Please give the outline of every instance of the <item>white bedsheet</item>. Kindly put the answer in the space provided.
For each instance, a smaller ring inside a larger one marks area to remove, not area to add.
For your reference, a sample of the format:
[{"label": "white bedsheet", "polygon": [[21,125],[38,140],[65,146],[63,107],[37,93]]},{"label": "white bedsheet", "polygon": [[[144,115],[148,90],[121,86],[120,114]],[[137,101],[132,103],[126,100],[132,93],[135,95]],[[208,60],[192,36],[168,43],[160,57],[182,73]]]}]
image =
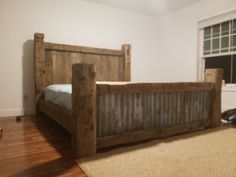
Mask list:
[{"label": "white bedsheet", "polygon": [[72,110],[72,102],[71,98],[72,90],[72,85],[70,84],[53,84],[55,85],[51,85],[45,88],[45,100],[48,101],[49,101],[59,106],[68,110]]}]

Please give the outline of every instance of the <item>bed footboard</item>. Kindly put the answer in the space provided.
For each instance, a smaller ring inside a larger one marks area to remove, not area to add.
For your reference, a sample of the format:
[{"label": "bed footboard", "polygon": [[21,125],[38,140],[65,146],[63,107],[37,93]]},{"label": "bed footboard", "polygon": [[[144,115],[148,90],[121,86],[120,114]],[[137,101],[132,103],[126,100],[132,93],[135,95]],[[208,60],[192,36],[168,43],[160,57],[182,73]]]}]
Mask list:
[{"label": "bed footboard", "polygon": [[91,64],[77,64],[73,65],[72,84],[72,91],[73,101],[72,105],[73,119],[73,128],[72,139],[74,151],[77,158],[94,155],[97,149],[111,146],[119,144],[130,143],[141,141],[154,138],[161,138],[176,134],[183,133],[210,127],[216,127],[220,125],[221,113],[220,115],[221,105],[221,82],[223,75],[222,70],[218,69],[206,70],[205,82],[173,83],[134,83],[130,82],[117,84],[103,83],[96,83],[94,66]]}]

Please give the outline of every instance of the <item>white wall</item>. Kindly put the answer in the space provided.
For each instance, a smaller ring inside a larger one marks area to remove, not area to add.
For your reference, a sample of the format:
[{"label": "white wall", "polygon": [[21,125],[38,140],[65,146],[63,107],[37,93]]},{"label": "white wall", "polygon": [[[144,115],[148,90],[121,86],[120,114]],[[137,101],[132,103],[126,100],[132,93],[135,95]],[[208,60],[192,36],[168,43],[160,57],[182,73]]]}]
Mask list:
[{"label": "white wall", "polygon": [[[22,114],[24,110],[29,113],[33,113],[34,103],[34,77],[33,54],[33,34],[36,32],[43,32],[45,35],[45,40],[52,42],[99,47],[119,49],[123,43],[130,43],[132,46],[132,79],[137,81],[146,80],[151,80],[155,79],[152,68],[153,59],[156,54],[156,49],[158,45],[156,41],[157,30],[156,21],[154,17],[96,4],[77,0],[40,0],[36,1],[28,0],[0,0],[0,81],[1,85],[0,100],[0,117]],[[24,99],[25,94],[28,98]]]}]

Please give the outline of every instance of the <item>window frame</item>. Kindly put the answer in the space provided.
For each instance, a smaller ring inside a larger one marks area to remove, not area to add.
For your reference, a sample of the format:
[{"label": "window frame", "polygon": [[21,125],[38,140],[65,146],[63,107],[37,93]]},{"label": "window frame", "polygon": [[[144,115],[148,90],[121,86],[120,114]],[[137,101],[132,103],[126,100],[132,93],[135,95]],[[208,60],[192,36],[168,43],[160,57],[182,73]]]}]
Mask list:
[{"label": "window frame", "polygon": [[[235,8],[224,11],[220,13],[203,18],[205,19],[200,19],[198,22],[198,50],[197,48],[198,52],[198,81],[200,81],[204,79],[205,62],[205,58],[208,57],[214,57],[228,55],[235,55],[236,53],[236,49],[235,51],[231,51],[231,44],[230,42],[231,34],[229,34],[229,51],[227,52],[221,52],[221,35],[220,33],[219,42],[219,53],[212,54],[212,53],[209,55],[204,55],[204,32],[204,28],[209,27],[229,21],[236,21],[236,8]],[[211,51],[213,46],[212,35],[210,39],[211,41],[211,49],[210,49]],[[232,26],[229,26],[230,29],[229,30],[231,31]],[[211,36],[212,34],[212,27],[211,29]],[[220,32],[221,34],[221,30],[220,28]],[[220,27],[221,29],[221,24]]]}]

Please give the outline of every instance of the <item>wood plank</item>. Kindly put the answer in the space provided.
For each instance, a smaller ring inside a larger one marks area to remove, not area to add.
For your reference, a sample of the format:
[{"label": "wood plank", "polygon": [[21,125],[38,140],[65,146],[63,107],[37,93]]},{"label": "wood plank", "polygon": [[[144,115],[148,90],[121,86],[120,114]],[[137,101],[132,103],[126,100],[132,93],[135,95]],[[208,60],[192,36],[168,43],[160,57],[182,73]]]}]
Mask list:
[{"label": "wood plank", "polygon": [[214,89],[214,84],[213,84],[209,82],[201,82],[197,83],[192,82],[182,83],[142,83],[122,82],[115,84],[117,83],[112,84],[112,82],[97,82],[97,93],[100,94],[113,92],[120,93],[124,92],[129,93],[138,93],[136,92],[145,93],[160,93],[173,92],[192,91],[209,91]]},{"label": "wood plank", "polygon": [[39,101],[39,105],[40,111],[54,120],[60,125],[68,131],[68,132],[72,133],[72,128],[71,123],[72,119],[72,115],[71,111],[67,110],[64,109],[54,104],[49,102],[42,99]]},{"label": "wood plank", "polygon": [[222,69],[207,69],[205,75],[205,81],[214,83],[215,87],[214,92],[212,98],[212,103],[211,101],[212,106],[211,115],[211,127],[216,127],[220,126],[221,122],[221,91],[222,87],[223,71]]},{"label": "wood plank", "polygon": [[123,56],[123,52],[119,50],[110,49],[106,49],[90,47],[80,46],[72,45],[62,44],[52,43],[46,42],[45,45],[45,49],[48,50],[52,50],[66,52],[84,53],[85,54],[103,55],[118,56]]},{"label": "wood plank", "polygon": [[41,96],[42,96],[42,92],[46,85],[45,80],[45,58],[44,41],[44,34],[40,33],[35,33],[34,36],[34,52],[35,76],[35,94],[36,111],[38,111],[38,102]]},{"label": "wood plank", "polygon": [[123,68],[124,74],[123,72],[124,77],[124,81],[131,81],[131,45],[127,44],[123,44],[125,45],[122,45],[122,49],[124,57],[123,66],[124,64],[124,70]]},{"label": "wood plank", "polygon": [[123,133],[121,134],[114,135],[103,137],[99,137],[97,140],[97,148],[99,149],[116,145],[122,144],[133,143],[150,139],[159,138],[164,138],[170,136],[179,134],[198,130],[205,127],[209,125],[209,120],[202,120],[204,121],[199,121],[178,125],[177,125],[169,127],[164,127],[156,129],[151,129],[139,131]]}]

